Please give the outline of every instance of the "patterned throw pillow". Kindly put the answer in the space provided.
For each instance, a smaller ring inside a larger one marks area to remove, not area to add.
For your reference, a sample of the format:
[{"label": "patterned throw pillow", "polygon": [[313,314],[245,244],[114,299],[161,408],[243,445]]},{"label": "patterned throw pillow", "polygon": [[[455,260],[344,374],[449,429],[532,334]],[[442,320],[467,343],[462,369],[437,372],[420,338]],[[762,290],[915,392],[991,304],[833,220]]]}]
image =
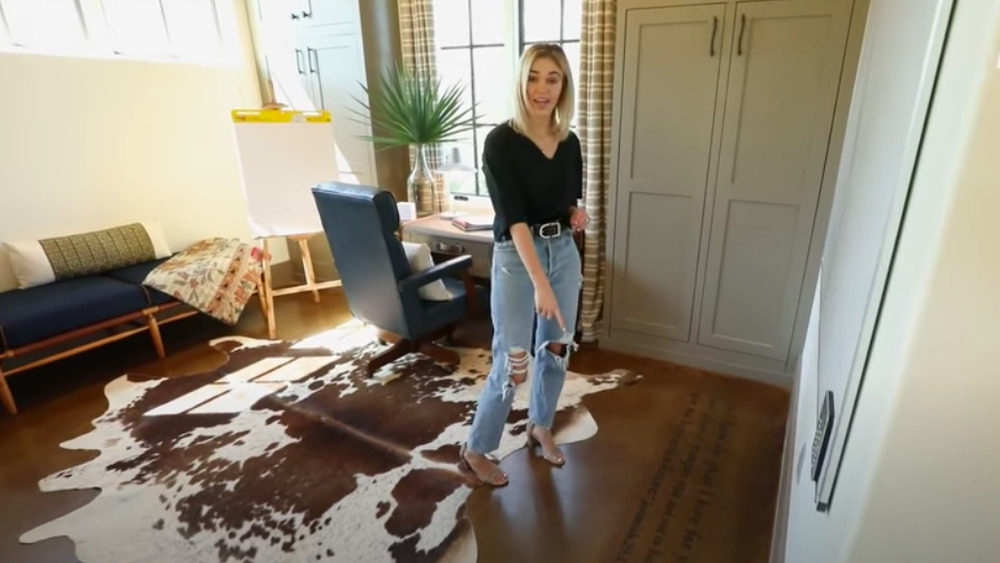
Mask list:
[{"label": "patterned throw pillow", "polygon": [[171,253],[158,223],[141,222],[90,232],[54,237],[33,241],[4,242],[12,268],[21,288],[25,288],[104,272],[160,258],[168,257]]}]

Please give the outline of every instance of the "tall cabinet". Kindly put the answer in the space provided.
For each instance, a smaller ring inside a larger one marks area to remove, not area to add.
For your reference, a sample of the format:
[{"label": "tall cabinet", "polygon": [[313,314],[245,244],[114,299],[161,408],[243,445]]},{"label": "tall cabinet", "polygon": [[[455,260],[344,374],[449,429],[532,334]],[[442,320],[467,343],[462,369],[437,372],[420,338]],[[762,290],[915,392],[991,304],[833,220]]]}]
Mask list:
[{"label": "tall cabinet", "polygon": [[783,380],[792,368],[793,345],[801,316],[800,298],[808,277],[813,235],[828,174],[830,148],[835,148],[835,111],[840,101],[845,70],[854,0],[763,0],[725,1],[619,0],[615,87],[613,149],[609,204],[608,261],[603,347],[644,354],[726,373]]},{"label": "tall cabinet", "polygon": [[373,185],[377,184],[374,146],[360,137],[371,134],[369,127],[360,121],[359,116],[365,114],[364,107],[357,101],[367,99],[362,85],[367,85],[367,78],[362,26],[358,0],[294,0],[287,3],[288,16],[295,70],[299,78],[299,92],[283,92],[294,107],[311,107],[330,111],[338,150],[338,164],[342,181]]}]

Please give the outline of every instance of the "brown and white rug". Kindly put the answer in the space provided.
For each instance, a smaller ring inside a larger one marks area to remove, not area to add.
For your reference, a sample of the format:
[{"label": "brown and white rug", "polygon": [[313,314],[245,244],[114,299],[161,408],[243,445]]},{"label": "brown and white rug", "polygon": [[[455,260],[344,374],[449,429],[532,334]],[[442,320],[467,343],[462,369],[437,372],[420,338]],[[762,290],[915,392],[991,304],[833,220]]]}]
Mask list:
[{"label": "brown and white rug", "polygon": [[[22,535],[22,544],[65,535],[75,542],[77,557],[84,563],[286,561],[434,561],[475,562],[476,540],[465,514],[465,501],[475,483],[459,466],[459,445],[464,441],[491,358],[485,350],[459,349],[462,364],[455,370],[414,353],[367,379],[360,363],[380,350],[372,330],[354,322],[297,343],[229,337],[211,342],[230,359],[217,371],[180,378],[120,377],[106,386],[109,409],[94,421],[93,431],[61,445],[67,449],[98,450],[97,458],[42,479],[41,490],[100,489],[91,503]],[[580,401],[585,395],[606,391],[638,379],[633,373],[622,371],[591,376],[569,373],[559,405],[556,440],[562,444],[587,439],[597,431],[597,424]],[[497,455],[502,458],[524,445],[528,385],[521,385]]]}]

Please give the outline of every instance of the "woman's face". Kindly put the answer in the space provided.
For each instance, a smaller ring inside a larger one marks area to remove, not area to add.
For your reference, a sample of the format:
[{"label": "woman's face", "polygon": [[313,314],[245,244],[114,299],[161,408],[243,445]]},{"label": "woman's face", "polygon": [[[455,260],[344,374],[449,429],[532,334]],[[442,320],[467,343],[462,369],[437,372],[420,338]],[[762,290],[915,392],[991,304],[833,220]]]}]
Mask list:
[{"label": "woman's face", "polygon": [[532,64],[526,87],[528,106],[533,117],[550,118],[559,101],[563,86],[563,76],[559,66],[551,59],[547,57],[538,57]]}]

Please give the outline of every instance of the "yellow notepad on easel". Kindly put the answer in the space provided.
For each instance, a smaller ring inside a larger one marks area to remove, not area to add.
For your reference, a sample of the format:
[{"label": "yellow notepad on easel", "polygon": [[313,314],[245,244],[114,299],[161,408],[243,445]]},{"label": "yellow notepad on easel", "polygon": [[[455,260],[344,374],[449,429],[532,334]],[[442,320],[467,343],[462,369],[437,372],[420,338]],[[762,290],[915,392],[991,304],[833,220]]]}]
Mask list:
[{"label": "yellow notepad on easel", "polygon": [[237,109],[231,111],[250,228],[255,237],[282,236],[323,231],[311,191],[311,187],[322,181],[335,180],[339,177],[337,147],[329,112],[266,108],[262,109]]}]

